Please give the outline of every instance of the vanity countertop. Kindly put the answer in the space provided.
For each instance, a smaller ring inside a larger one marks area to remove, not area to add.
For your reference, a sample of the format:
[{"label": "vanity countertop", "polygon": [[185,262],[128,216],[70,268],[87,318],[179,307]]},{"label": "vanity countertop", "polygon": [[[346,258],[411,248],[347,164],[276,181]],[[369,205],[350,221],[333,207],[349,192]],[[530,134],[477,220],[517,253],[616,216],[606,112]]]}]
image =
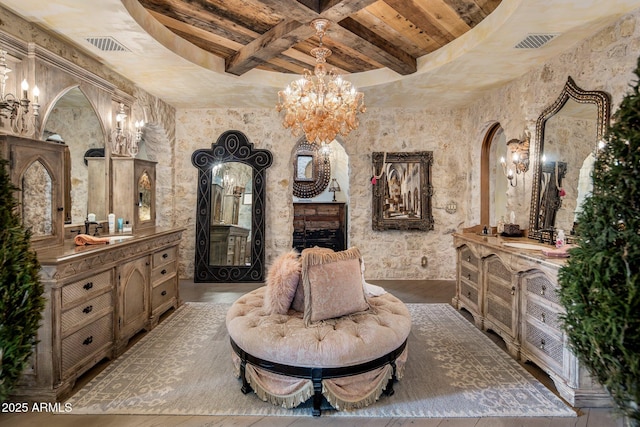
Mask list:
[{"label": "vanity countertop", "polygon": [[[515,238],[504,237],[497,235],[485,235],[473,233],[453,233],[456,248],[465,242],[465,241],[482,245],[494,251],[516,256],[544,265],[557,269],[563,266],[566,262],[566,258],[549,257],[542,254],[542,249],[553,249],[554,247],[550,245],[540,244],[535,240],[523,237]],[[512,243],[521,244],[526,247],[512,247],[505,244]],[[525,248],[532,245],[540,248],[539,249]]]},{"label": "vanity countertop", "polygon": [[[103,234],[98,237],[109,237],[114,239],[109,243],[81,246],[75,245],[74,240],[65,240],[63,245],[45,249],[36,250],[39,262],[43,265],[57,264],[62,262],[75,260],[90,256],[97,255],[118,248],[122,248],[153,239],[169,237],[177,233],[181,233],[186,229],[181,227],[171,228],[167,228],[153,227],[135,232],[132,237],[128,238],[121,234]],[[119,240],[118,237],[124,237]]]}]

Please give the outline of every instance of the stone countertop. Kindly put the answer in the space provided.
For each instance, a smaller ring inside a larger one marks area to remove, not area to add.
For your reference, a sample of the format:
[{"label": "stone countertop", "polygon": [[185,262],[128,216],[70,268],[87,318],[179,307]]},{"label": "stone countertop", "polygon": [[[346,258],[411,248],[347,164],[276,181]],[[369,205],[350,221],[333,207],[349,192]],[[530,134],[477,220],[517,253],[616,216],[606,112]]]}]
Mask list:
[{"label": "stone countertop", "polygon": [[[503,237],[498,235],[487,235],[472,233],[454,233],[454,243],[457,248],[466,241],[483,245],[493,250],[513,255],[553,268],[558,269],[566,263],[566,258],[550,257],[546,256],[542,253],[542,249],[553,249],[555,246],[540,244],[535,240],[524,237],[516,238]],[[521,243],[539,246],[540,249],[526,249],[507,246],[504,243]]]},{"label": "stone countertop", "polygon": [[[36,251],[39,262],[44,265],[56,264],[95,255],[112,250],[116,248],[121,248],[153,239],[165,237],[177,233],[181,233],[186,229],[182,227],[168,228],[151,227],[153,228],[144,229],[133,233],[133,237],[120,239],[107,243],[92,245],[77,246],[73,240],[65,240],[62,246],[58,246],[39,250]],[[128,234],[115,234],[103,234],[96,237],[108,237],[116,239],[121,236],[125,236]]]}]

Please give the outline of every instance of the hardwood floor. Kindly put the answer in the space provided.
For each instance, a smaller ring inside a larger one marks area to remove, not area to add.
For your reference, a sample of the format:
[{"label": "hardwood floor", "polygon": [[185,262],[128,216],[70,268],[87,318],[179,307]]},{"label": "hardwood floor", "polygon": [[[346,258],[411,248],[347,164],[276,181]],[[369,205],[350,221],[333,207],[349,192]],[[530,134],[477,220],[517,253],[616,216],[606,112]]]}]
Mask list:
[{"label": "hardwood floor", "polygon": [[[533,417],[513,418],[460,418],[438,419],[396,418],[357,418],[341,419],[326,417],[252,417],[248,416],[232,417],[208,416],[144,416],[122,415],[76,415],[44,413],[34,413],[18,414],[0,413],[0,427],[16,427],[42,425],[49,427],[76,426],[108,426],[127,427],[175,426],[188,427],[193,426],[212,427],[216,426],[259,427],[282,426],[294,427],[335,426],[376,427],[380,426],[473,427],[623,427],[623,421],[613,417],[611,410],[598,408],[577,408],[578,418]],[[454,292],[454,281],[370,281],[384,287],[406,303],[450,303]],[[231,303],[241,295],[261,285],[251,284],[196,284],[190,281],[181,281],[180,288],[181,296],[184,301],[201,301]],[[525,363],[525,368],[555,392],[553,384],[545,374],[534,366]],[[88,373],[78,381],[74,390],[76,391],[103,369],[110,362],[105,362]],[[497,335],[488,333],[490,337],[504,349],[504,345]],[[470,316],[465,315],[470,321]]]}]

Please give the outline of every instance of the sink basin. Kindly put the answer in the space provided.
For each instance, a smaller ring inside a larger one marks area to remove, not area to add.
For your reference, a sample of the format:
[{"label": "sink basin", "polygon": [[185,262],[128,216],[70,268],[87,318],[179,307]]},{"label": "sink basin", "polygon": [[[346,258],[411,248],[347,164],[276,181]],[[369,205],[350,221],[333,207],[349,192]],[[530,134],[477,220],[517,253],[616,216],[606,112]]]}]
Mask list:
[{"label": "sink basin", "polygon": [[515,242],[507,242],[502,244],[505,246],[521,249],[534,250],[541,250],[547,248],[544,246],[534,244]]},{"label": "sink basin", "polygon": [[110,236],[109,239],[110,243],[115,243],[119,242],[123,240],[129,239],[135,237],[132,235],[123,235],[119,236]]}]

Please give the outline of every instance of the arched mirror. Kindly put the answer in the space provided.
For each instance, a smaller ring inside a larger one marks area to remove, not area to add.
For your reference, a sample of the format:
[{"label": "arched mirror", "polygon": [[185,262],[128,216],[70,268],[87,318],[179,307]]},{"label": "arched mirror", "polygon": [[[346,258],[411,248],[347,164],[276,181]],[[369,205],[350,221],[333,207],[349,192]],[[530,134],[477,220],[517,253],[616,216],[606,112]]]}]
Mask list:
[{"label": "arched mirror", "polygon": [[23,225],[31,230],[33,239],[44,236],[51,236],[53,233],[53,193],[52,178],[45,166],[39,161],[35,161],[26,170],[22,178],[22,215]]},{"label": "arched mirror", "polygon": [[[91,103],[79,87],[73,87],[59,97],[50,111],[43,127],[43,139],[55,142],[64,142],[69,148],[65,169],[68,178],[65,181],[65,223],[82,223],[86,218],[88,213],[94,213],[98,221],[107,219],[107,200],[104,149],[105,137],[101,123]],[[86,157],[89,152],[92,159]]]},{"label": "arched mirror", "polygon": [[271,151],[255,149],[253,145],[242,132],[235,130],[223,132],[210,149],[196,150],[192,156],[192,164],[198,169],[196,239],[195,282],[262,282],[264,278],[264,230],[265,176],[266,170],[272,163]]},{"label": "arched mirror", "polygon": [[555,102],[544,111],[537,120],[536,129],[536,139],[534,153],[537,153],[532,190],[529,229],[529,237],[550,242],[556,231],[563,229],[568,236],[574,229],[575,219],[581,208],[581,203],[590,190],[591,170],[598,142],[602,139],[609,124],[610,110],[610,100],[607,93],[600,91],[585,91],[578,87],[570,76],[560,95]]},{"label": "arched mirror", "polygon": [[138,218],[140,223],[152,220],[151,210],[152,212],[152,199],[151,180],[148,171],[143,172],[138,181],[138,193],[139,197],[138,204]]},{"label": "arched mirror", "polygon": [[294,196],[307,199],[315,197],[322,193],[328,186],[331,176],[331,164],[327,152],[320,148],[318,144],[307,142],[304,138],[296,144],[295,151],[293,169],[294,170],[293,191]]}]

